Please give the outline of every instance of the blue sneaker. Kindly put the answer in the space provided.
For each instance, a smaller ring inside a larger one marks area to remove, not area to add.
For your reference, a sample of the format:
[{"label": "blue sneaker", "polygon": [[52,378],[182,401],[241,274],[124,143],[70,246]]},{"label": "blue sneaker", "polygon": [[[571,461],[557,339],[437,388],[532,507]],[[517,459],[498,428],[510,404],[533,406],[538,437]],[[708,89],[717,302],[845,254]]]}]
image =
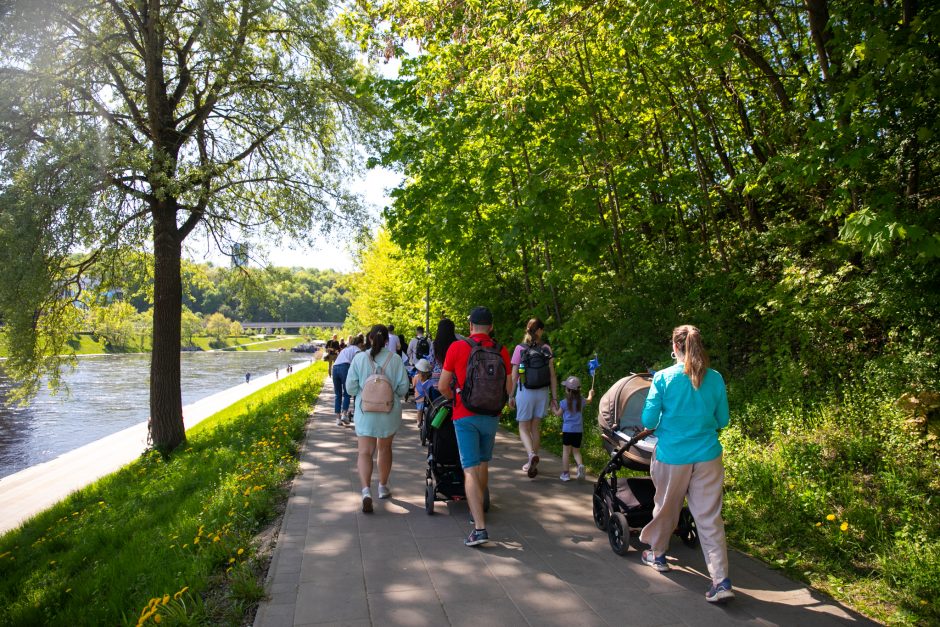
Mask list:
[{"label": "blue sneaker", "polygon": [[735,598],[731,582],[729,578],[726,578],[717,584],[712,585],[705,595],[706,601],[713,603],[723,603]]},{"label": "blue sneaker", "polygon": [[657,557],[652,550],[644,550],[641,555],[641,559],[643,563],[650,566],[660,572],[667,572],[671,570],[671,568],[666,559],[665,553]]},{"label": "blue sneaker", "polygon": [[469,547],[480,545],[488,542],[488,534],[486,529],[473,529],[465,541],[465,545]]}]

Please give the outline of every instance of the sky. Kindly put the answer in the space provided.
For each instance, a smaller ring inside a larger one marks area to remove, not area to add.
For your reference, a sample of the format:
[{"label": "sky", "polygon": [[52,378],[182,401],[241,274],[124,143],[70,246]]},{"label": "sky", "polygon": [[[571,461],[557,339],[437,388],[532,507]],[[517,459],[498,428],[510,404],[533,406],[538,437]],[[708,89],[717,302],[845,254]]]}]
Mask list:
[{"label": "sky", "polygon": [[[302,267],[335,270],[341,272],[352,272],[357,268],[354,256],[354,243],[351,238],[345,241],[342,233],[333,234],[328,238],[318,233],[311,240],[303,241],[285,239],[276,246],[268,246],[264,253],[268,264],[281,267]],[[389,192],[402,182],[402,176],[385,168],[378,167],[367,171],[363,177],[350,183],[350,190],[364,198],[371,215],[378,219],[383,209],[391,203]],[[214,245],[209,245],[205,238],[193,232],[184,252],[185,257],[198,263],[212,262],[215,266],[229,266],[232,258],[219,252]],[[379,63],[375,65],[377,72],[387,78],[397,78],[400,60],[393,59],[387,63]],[[253,258],[260,251],[250,251],[249,255]]]}]

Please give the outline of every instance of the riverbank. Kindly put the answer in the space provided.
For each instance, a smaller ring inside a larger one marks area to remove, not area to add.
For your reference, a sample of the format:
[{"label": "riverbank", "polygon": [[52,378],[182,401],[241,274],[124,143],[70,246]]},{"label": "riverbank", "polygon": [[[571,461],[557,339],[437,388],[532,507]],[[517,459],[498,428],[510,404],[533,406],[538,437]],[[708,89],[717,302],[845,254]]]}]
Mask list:
[{"label": "riverbank", "polygon": [[[246,607],[258,601],[264,590],[257,584],[252,537],[274,517],[285,496],[284,483],[297,471],[297,453],[309,413],[325,377],[326,364],[315,364],[265,387],[250,386],[253,393],[187,431],[188,443],[166,460],[152,452],[76,493],[0,539],[0,624],[23,625],[127,624],[181,620],[191,624],[238,624]],[[214,595],[202,597],[210,585]]]},{"label": "riverbank", "polygon": [[[223,339],[224,347],[214,347],[211,345],[219,340],[207,336],[193,338],[193,346],[202,352],[229,351],[253,351],[283,348],[287,350],[305,341],[304,336],[278,336],[272,339],[258,339],[252,336],[234,337]],[[69,344],[75,351],[71,354],[76,357],[110,355],[149,354],[149,343],[138,343],[133,346],[118,350],[108,350],[103,340],[95,341],[90,335],[80,334]],[[7,359],[6,350],[0,342],[0,361]]]},{"label": "riverbank", "polygon": [[[0,533],[10,530],[20,523],[64,498],[70,493],[120,468],[136,459],[147,447],[147,423],[144,421],[66,453],[52,460],[35,465],[0,479]],[[249,384],[242,383],[187,405],[183,409],[185,426],[190,428],[223,409],[277,381],[278,375],[271,373],[254,377]],[[309,362],[294,363],[295,375],[310,366]]]}]

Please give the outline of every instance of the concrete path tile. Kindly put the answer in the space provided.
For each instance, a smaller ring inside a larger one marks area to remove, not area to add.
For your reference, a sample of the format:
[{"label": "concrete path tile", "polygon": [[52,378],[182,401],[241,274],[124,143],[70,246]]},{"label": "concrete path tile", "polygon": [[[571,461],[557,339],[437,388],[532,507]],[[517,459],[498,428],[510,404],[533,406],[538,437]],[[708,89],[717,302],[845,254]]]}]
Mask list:
[{"label": "concrete path tile", "polygon": [[[668,554],[675,570],[663,575],[640,563],[639,543],[634,536],[629,552],[622,557],[611,552],[606,532],[595,528],[592,518],[592,481],[559,482],[560,459],[542,451],[539,477],[530,480],[519,469],[527,458],[517,438],[500,430],[491,467],[491,507],[486,520],[491,543],[470,549],[462,544],[471,527],[466,502],[436,503],[432,517],[425,513],[426,453],[416,437],[413,412],[406,410],[403,426],[395,440],[391,500],[374,499],[374,514],[361,513],[354,430],[333,425],[331,384],[327,383],[310,423],[301,456],[303,473],[295,479],[266,585],[270,600],[261,605],[254,624],[260,627],[283,625],[415,626],[630,625],[661,627],[684,625],[871,625],[870,621],[766,567],[761,562],[731,551],[731,575],[738,597],[726,607],[714,607],[703,600],[709,583],[700,549],[689,549],[675,537]],[[377,498],[376,477],[370,486]]]},{"label": "concrete path tile", "polygon": [[447,624],[447,618],[441,603],[429,588],[373,594],[369,593],[369,603],[373,625],[412,627],[436,627]]},{"label": "concrete path tile", "polygon": [[475,600],[462,600],[444,601],[444,608],[450,625],[457,627],[492,627],[497,624],[501,627],[528,627],[529,623],[510,599],[488,599],[486,603],[481,603]]}]

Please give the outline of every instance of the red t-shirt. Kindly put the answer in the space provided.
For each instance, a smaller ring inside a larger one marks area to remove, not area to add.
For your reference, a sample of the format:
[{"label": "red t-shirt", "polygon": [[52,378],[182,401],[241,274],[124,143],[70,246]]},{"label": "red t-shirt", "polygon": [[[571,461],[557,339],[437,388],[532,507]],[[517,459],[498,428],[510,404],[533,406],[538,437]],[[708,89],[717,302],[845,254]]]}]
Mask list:
[{"label": "red t-shirt", "polygon": [[[454,374],[457,384],[457,389],[462,389],[466,379],[466,372],[467,364],[471,351],[471,346],[466,341],[458,340],[450,345],[443,364],[443,369]],[[463,406],[460,393],[456,393],[454,404],[453,420],[457,420],[475,414]],[[485,346],[492,346],[496,343],[486,334],[478,333],[470,336],[473,341],[481,343]],[[503,345],[501,352],[507,373],[510,373],[510,363],[508,351]]]}]

